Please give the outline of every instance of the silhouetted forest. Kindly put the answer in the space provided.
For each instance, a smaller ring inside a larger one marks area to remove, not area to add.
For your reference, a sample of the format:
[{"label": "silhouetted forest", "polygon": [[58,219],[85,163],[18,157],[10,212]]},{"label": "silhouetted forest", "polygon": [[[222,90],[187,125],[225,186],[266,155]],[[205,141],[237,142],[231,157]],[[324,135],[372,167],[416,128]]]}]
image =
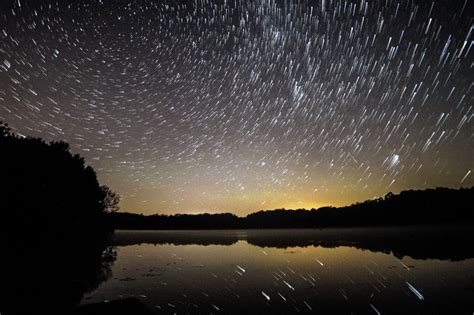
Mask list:
[{"label": "silhouetted forest", "polygon": [[37,138],[26,138],[13,134],[5,124],[0,123],[0,248],[2,252],[2,259],[0,271],[0,314],[69,314],[80,301],[85,293],[95,289],[102,282],[111,277],[111,268],[116,256],[114,251],[107,243],[111,228],[106,219],[105,213],[118,210],[119,196],[107,187],[99,185],[95,171],[90,167],[85,165],[84,159],[78,155],[71,154],[68,144],[63,142],[47,143]]},{"label": "silhouetted forest", "polygon": [[307,210],[303,209],[291,210],[280,209],[263,211],[250,214],[242,218],[229,213],[217,214],[182,215],[153,215],[147,216],[128,213],[114,213],[109,215],[112,225],[117,229],[230,229],[261,228],[310,228],[333,227],[380,226],[394,226],[448,224],[457,223],[470,224],[474,223],[474,208],[472,204],[474,197],[474,187],[457,189],[442,188],[404,191],[397,195],[389,193],[383,198],[363,202],[340,208],[329,207]]},{"label": "silhouetted forest", "polygon": [[24,138],[13,134],[7,126],[0,123],[0,221],[2,232],[14,242],[28,232],[36,237],[55,238],[63,238],[74,233],[79,233],[97,231],[103,231],[107,228],[104,213],[118,210],[119,197],[106,186],[100,186],[95,172],[90,166],[86,166],[84,160],[81,156],[72,154],[68,144],[64,142],[55,142],[47,143],[38,138]]}]

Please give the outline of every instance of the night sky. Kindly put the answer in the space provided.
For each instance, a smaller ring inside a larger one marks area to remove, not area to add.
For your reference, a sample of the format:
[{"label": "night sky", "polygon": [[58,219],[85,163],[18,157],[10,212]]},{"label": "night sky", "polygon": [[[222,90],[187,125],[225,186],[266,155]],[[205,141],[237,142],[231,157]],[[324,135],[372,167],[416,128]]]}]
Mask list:
[{"label": "night sky", "polygon": [[444,186],[456,188],[474,186],[473,95],[474,6],[472,0],[428,1],[385,0],[256,1],[33,1],[0,1],[0,118],[19,134],[66,141],[94,167],[100,180],[122,195],[122,210],[147,214],[156,213],[234,212],[240,216],[259,209],[318,207],[326,205],[340,206],[409,189],[420,189]]}]

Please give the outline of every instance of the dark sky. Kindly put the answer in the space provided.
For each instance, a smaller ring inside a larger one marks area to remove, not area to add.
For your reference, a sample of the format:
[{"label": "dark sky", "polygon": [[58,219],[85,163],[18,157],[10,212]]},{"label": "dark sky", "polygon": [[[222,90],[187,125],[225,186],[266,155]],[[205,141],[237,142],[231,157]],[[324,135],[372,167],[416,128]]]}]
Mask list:
[{"label": "dark sky", "polygon": [[149,213],[231,212],[245,214],[258,209],[313,207],[347,204],[402,190],[441,186],[458,187],[474,186],[473,163],[473,1],[405,1],[401,0],[371,1],[295,1],[38,1],[2,2],[0,14],[0,120],[7,122],[16,133],[52,140],[65,140],[97,170],[101,182],[109,185],[123,196],[122,210]]}]

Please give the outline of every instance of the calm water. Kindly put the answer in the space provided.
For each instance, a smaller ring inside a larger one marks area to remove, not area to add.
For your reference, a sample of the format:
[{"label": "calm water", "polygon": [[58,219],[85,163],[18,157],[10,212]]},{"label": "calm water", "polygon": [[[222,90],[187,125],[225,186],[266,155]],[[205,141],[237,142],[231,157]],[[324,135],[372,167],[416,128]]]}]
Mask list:
[{"label": "calm water", "polygon": [[254,313],[288,314],[292,313],[419,314],[474,314],[474,252],[471,248],[473,239],[471,229],[406,228],[402,229],[362,229],[239,231],[117,231],[112,242],[118,255],[112,269],[113,277],[85,297],[82,303],[89,303],[135,296],[158,313],[233,313],[237,314]]}]

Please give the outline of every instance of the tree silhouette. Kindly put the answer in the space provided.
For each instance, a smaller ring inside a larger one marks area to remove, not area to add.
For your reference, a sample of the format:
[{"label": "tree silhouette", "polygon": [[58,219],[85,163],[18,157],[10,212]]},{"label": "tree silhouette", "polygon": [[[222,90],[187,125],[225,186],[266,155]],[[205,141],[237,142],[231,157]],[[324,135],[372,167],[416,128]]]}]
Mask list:
[{"label": "tree silhouette", "polygon": [[4,123],[0,121],[0,137],[3,138],[9,136],[11,136],[11,131],[7,124]]},{"label": "tree silhouette", "polygon": [[[106,227],[105,212],[117,212],[120,197],[108,187],[99,185],[96,174],[92,167],[86,165],[84,159],[77,154],[73,155],[68,144],[62,141],[47,143],[38,138],[22,137],[13,134],[6,124],[0,123],[0,196],[0,219],[3,232],[14,231],[28,232],[32,234],[41,231],[40,236],[50,238],[60,238],[72,233],[83,233],[80,231],[103,231]],[[7,237],[15,238],[20,236],[7,232]]]},{"label": "tree silhouette", "polygon": [[102,193],[103,195],[101,204],[103,208],[103,211],[110,213],[111,212],[116,212],[119,210],[120,196],[115,192],[111,190],[108,186],[104,185],[101,186]]}]

